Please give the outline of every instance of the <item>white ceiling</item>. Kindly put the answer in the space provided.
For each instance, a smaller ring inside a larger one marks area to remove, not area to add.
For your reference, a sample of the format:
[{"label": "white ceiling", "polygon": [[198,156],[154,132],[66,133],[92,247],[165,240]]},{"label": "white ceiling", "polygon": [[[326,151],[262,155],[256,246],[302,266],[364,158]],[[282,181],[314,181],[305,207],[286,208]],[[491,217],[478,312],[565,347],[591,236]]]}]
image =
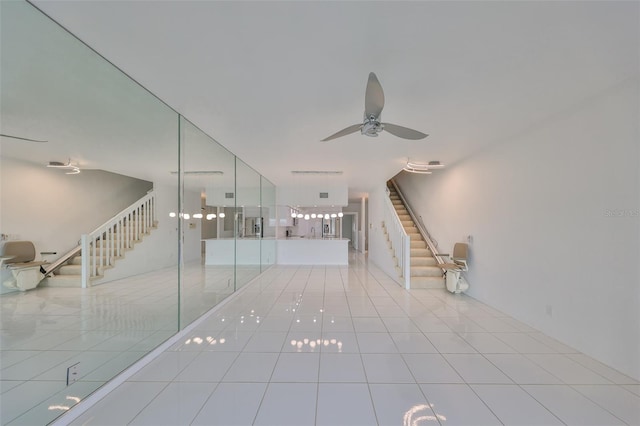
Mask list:
[{"label": "white ceiling", "polygon": [[[353,198],[398,173],[408,158],[415,161],[440,160],[449,166],[564,113],[590,97],[626,79],[638,75],[639,2],[443,1],[408,2],[208,1],[87,1],[35,0],[34,4],[277,185],[296,183],[290,170],[340,170]],[[387,96],[382,120],[413,128],[431,135],[423,141],[406,141],[387,134],[371,139],[358,133],[326,143],[319,140],[362,119],[366,81],[369,72],[376,72]]]}]

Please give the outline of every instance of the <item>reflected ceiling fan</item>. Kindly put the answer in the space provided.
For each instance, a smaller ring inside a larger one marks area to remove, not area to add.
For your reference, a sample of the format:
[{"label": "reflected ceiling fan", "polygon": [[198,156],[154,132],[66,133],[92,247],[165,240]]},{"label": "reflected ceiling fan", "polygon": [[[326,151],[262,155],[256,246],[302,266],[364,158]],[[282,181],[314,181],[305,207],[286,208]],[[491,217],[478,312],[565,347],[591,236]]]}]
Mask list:
[{"label": "reflected ceiling fan", "polygon": [[416,130],[393,124],[380,122],[381,114],[384,104],[384,94],[380,83],[375,75],[372,71],[369,75],[365,96],[365,105],[364,120],[362,124],[356,124],[348,127],[322,140],[323,142],[331,140],[360,131],[364,135],[372,137],[377,137],[380,132],[384,130],[396,136],[404,139],[417,140],[427,137],[428,135]]},{"label": "reflected ceiling fan", "polygon": [[22,137],[4,134],[0,134],[0,137],[2,137],[20,140],[28,142],[30,142],[45,143],[49,141],[43,140],[39,140]]}]

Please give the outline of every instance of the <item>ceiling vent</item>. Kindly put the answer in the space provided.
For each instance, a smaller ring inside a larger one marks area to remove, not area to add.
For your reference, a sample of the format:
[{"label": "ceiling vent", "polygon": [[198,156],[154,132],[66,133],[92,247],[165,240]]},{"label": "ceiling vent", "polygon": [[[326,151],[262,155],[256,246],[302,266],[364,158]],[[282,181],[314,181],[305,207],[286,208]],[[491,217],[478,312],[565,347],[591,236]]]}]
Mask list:
[{"label": "ceiling vent", "polygon": [[320,192],[319,194],[319,198],[324,199],[328,199],[329,197],[328,192]]},{"label": "ceiling vent", "polygon": [[[183,174],[186,175],[206,176],[211,175],[221,175],[225,174],[221,171],[209,171],[204,170],[200,171],[184,171]],[[179,173],[176,171],[171,171],[170,173],[175,175]]]},{"label": "ceiling vent", "polygon": [[296,171],[291,171],[292,174],[305,175],[342,175],[344,171],[331,171],[311,170],[294,170]]}]

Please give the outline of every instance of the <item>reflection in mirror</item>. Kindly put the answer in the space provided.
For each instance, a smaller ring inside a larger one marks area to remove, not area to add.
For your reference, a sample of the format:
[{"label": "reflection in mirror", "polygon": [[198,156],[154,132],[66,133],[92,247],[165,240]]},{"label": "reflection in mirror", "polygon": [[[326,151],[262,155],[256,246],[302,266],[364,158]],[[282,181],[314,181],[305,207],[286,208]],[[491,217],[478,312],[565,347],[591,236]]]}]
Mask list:
[{"label": "reflection in mirror", "polygon": [[[3,266],[10,256],[2,256],[0,287],[2,386],[0,424],[48,424],[78,403],[260,273],[261,263],[273,264],[275,248],[261,249],[261,241],[275,236],[275,187],[238,159],[227,150],[27,2],[0,1],[1,100],[2,134],[16,137],[0,137],[0,251],[21,239],[35,245],[35,261],[43,263],[20,279]],[[267,202],[261,204],[261,190]]]},{"label": "reflection in mirror", "polygon": [[235,198],[230,196],[229,188],[233,188],[235,177],[235,156],[187,120],[181,117],[181,141],[182,165],[180,173],[181,181],[181,209],[182,217],[176,217],[175,221],[181,223],[183,263],[181,265],[181,327],[183,328],[231,294],[234,290],[234,283],[233,227]]},{"label": "reflection in mirror", "polygon": [[236,158],[236,183],[235,190],[236,198],[235,225],[236,281],[236,288],[240,288],[260,273],[261,256],[260,251],[260,241],[263,236],[264,228],[264,220],[260,205],[260,196],[261,178],[259,174],[240,159]]},{"label": "reflection in mirror", "polygon": [[[1,101],[2,133],[28,139],[47,140],[43,143],[0,137],[0,228],[5,244],[14,240],[31,241],[35,246],[35,260],[45,262],[30,291],[3,268],[0,300],[2,316],[2,381],[14,383],[10,389],[3,387],[0,406],[1,424],[47,424],[178,331],[178,255],[178,232],[165,212],[177,210],[177,177],[168,172],[177,169],[178,117],[175,112],[25,1],[0,2]],[[68,367],[78,368],[71,381],[66,381]],[[45,167],[50,164],[74,167]]]},{"label": "reflection in mirror", "polygon": [[276,203],[276,193],[275,186],[265,178],[261,176],[261,216],[263,223],[263,233],[261,243],[261,270],[263,271],[275,263],[276,255],[277,214]]}]

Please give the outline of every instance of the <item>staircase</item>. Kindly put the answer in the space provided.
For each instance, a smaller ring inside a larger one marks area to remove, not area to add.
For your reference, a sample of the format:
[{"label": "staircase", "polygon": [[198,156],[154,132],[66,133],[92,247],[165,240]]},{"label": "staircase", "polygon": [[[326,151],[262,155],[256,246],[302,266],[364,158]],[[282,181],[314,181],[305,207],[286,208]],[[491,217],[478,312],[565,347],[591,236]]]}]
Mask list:
[{"label": "staircase", "polygon": [[[116,215],[90,234],[81,236],[83,243],[57,261],[58,265],[51,265],[55,268],[47,271],[47,277],[41,282],[40,286],[47,287],[87,287],[100,281],[104,276],[105,271],[114,267],[117,260],[124,258],[126,253],[134,249],[136,244],[142,241],[145,235],[149,235],[153,229],[157,229],[157,223],[155,219],[155,196],[151,192],[131,206]],[[85,281],[83,284],[83,269],[85,269]]]},{"label": "staircase", "polygon": [[391,201],[400,220],[406,232],[410,238],[410,288],[444,288],[445,284],[442,269],[438,266],[438,262],[429,249],[427,244],[423,238],[393,185],[389,184],[388,186]]}]

